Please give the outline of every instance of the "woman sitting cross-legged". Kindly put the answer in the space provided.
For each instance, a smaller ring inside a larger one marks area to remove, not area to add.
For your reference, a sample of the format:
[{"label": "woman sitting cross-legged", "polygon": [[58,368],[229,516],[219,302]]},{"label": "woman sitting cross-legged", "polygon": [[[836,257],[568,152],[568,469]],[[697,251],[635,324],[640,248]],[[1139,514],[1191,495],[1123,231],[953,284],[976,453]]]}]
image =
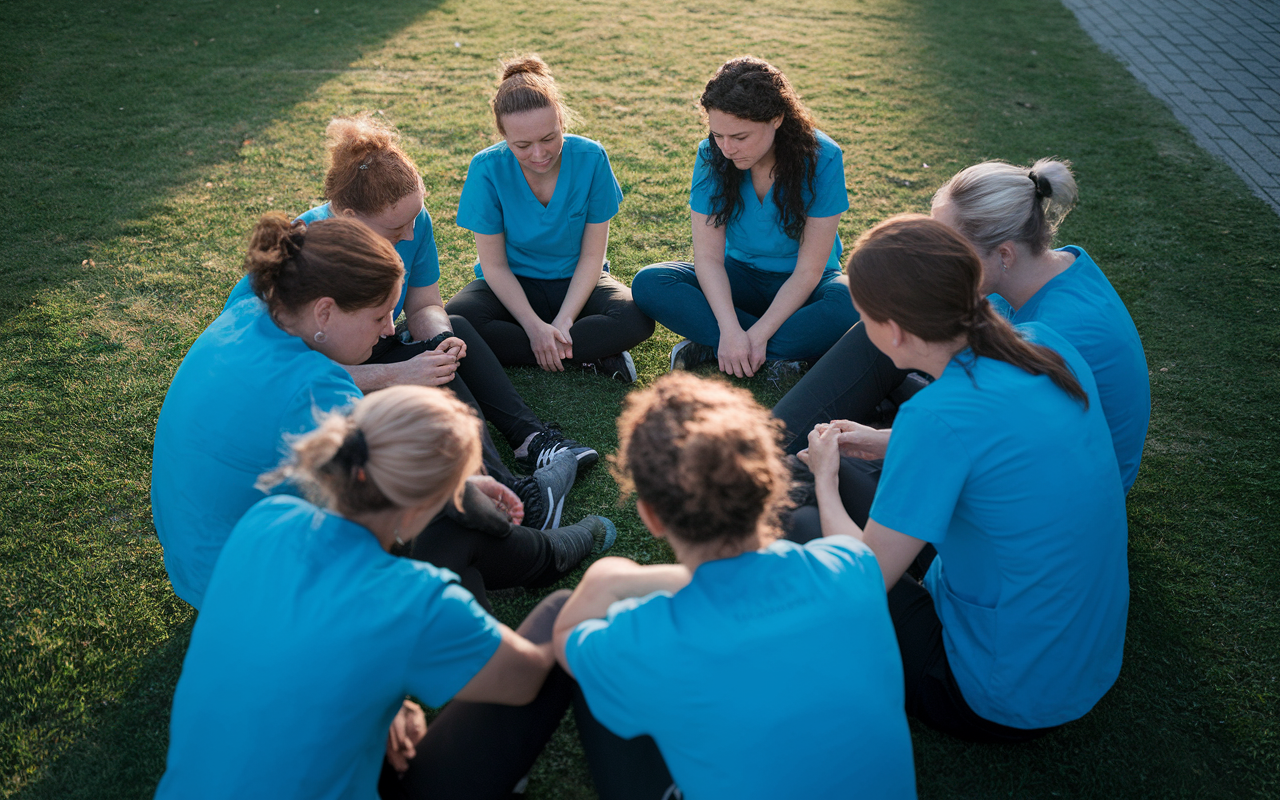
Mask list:
[{"label": "woman sitting cross-legged", "polygon": [[[1126,307],[1104,273],[1080,246],[1051,247],[1056,230],[1077,200],[1077,185],[1067,162],[1043,158],[1029,168],[991,160],[966,168],[951,178],[933,196],[932,217],[958,231],[976,251],[983,267],[980,292],[1016,324],[1041,321],[1062,336],[1084,357],[1097,383],[1100,403],[1111,433],[1123,487],[1126,494],[1136,480],[1151,412],[1150,385],[1142,342]],[[774,413],[788,425],[791,453],[805,446],[805,437],[815,424],[837,418],[868,423],[878,406],[900,386],[909,373],[899,369],[868,340],[865,326],[856,326],[775,405]]]},{"label": "woman sitting cross-legged", "polygon": [[672,262],[645,267],[632,283],[639,308],[685,339],[671,351],[671,368],[689,368],[705,361],[717,361],[721,371],[741,377],[754,375],[768,358],[780,369],[795,368],[798,360],[817,360],[857,321],[840,268],[841,244],[836,230],[841,213],[849,208],[841,149],[819,129],[785,76],[773,66],[757,58],[741,57],[725,63],[707,84],[701,100],[710,132],[698,149],[690,194],[694,263]]},{"label": "woman sitting cross-legged", "polygon": [[[818,509],[797,509],[796,520],[810,527],[816,512],[824,535],[843,533],[860,538],[873,550],[882,569],[905,672],[907,713],[946,733],[976,741],[1013,742],[1035,738],[1088,712],[1114,683],[1121,667],[1128,604],[1127,519],[1117,460],[1093,375],[1079,351],[1042,322],[1013,326],[981,295],[983,264],[970,245],[945,224],[909,214],[880,223],[861,237],[847,265],[850,287],[869,339],[901,369],[916,369],[936,378],[899,410],[892,430],[874,432],[844,420],[816,426],[801,457],[814,471]],[[885,459],[880,483],[867,479],[860,490],[871,500],[869,517],[854,521],[846,511],[837,477],[842,455]],[[928,542],[937,548],[921,584],[905,573]],[[847,432],[860,436],[856,445],[842,438]]]},{"label": "woman sitting cross-legged", "polygon": [[621,418],[615,472],[623,487],[635,490],[638,515],[652,534],[670,543],[679,564],[643,566],[622,558],[606,558],[591,566],[556,620],[554,641],[560,662],[578,681],[582,696],[575,699],[578,728],[602,800],[674,798],[673,779],[686,798],[742,798],[915,797],[911,742],[903,707],[903,678],[879,568],[873,553],[851,536],[833,536],[801,546],[777,539],[775,515],[787,485],[777,423],[742,390],[685,374],[671,374],[628,399]]},{"label": "woman sitting cross-legged", "polygon": [[623,195],[601,144],[566,132],[570,114],[545,63],[534,54],[504,62],[501,80],[492,102],[495,124],[504,140],[478,153],[470,163],[457,214],[458,225],[474,232],[478,257],[475,280],[448,301],[449,312],[469,319],[505,365],[537,365],[548,371],[562,371],[565,364],[575,364],[630,384],[637,376],[629,350],[652,335],[655,323],[638,309],[628,288],[610,275],[606,253],[611,218],[616,214]]},{"label": "woman sitting cross-legged", "polygon": [[[177,595],[199,609],[213,568],[232,527],[263,494],[255,486],[258,476],[278,463],[283,438],[313,430],[317,413],[343,408],[363,395],[345,367],[364,363],[382,336],[392,334],[391,314],[400,296],[404,270],[392,244],[358,221],[340,216],[306,225],[274,212],[263,217],[253,231],[244,264],[253,293],[234,299],[193,345],[173,378],[160,413],[155,436],[151,489],[153,520],[164,550],[165,565]],[[413,556],[453,570],[483,605],[488,588],[547,586],[572,569],[595,548],[606,546],[613,536],[610,522],[591,516],[578,525],[542,530],[522,526],[524,505],[511,488],[484,474],[468,477],[461,512],[450,506],[413,545]],[[560,461],[534,474],[535,482],[563,492],[572,483],[577,464],[566,451]]]},{"label": "woman sitting cross-legged", "polygon": [[[555,665],[550,640],[555,615],[568,592],[548,596],[514,632],[490,616],[447,570],[390,555],[387,551],[426,526],[445,506],[457,503],[480,462],[480,422],[466,405],[439,389],[402,385],[359,400],[350,416],[333,414],[292,444],[290,460],[262,481],[267,487],[285,478],[303,486],[322,506],[285,494],[255,503],[231,531],[212,575],[189,645],[173,702],[167,765],[157,798],[261,798],[373,797],[376,790],[385,798],[505,798],[528,771],[570,703],[572,683]],[[406,694],[436,707],[455,699],[427,729],[421,710]]]}]

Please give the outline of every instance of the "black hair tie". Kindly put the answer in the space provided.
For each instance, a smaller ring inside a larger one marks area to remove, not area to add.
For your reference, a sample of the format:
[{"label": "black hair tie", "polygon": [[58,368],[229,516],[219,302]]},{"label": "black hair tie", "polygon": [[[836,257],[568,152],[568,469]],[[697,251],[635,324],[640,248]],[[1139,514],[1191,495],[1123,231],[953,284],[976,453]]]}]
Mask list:
[{"label": "black hair tie", "polygon": [[1045,178],[1034,171],[1030,171],[1028,175],[1035,188],[1035,200],[1038,202],[1043,199],[1052,197],[1053,192],[1051,183]]},{"label": "black hair tie", "polygon": [[339,462],[349,469],[355,469],[363,467],[369,459],[369,451],[367,441],[362,431],[358,428],[354,428],[346,437],[334,456],[334,460]]}]

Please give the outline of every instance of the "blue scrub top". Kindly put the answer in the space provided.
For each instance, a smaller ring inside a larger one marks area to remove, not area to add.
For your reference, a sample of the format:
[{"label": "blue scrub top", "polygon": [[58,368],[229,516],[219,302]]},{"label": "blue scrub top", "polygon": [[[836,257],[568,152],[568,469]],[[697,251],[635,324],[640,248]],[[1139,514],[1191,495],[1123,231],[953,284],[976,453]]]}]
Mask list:
[{"label": "blue scrub top", "polygon": [[1149,373],[1141,340],[1126,307],[1105,275],[1087,253],[1079,247],[1069,246],[1060,249],[1076,256],[1069,268],[1049,281],[1020,308],[1014,311],[1005,302],[1006,314],[1015,324],[1037,321],[1043,322],[1060,334],[1078,350],[1088,364],[1097,383],[1102,407],[1111,433],[1125,492],[1129,491],[1137,476],[1150,420],[1151,404]]},{"label": "blue scrub top", "polygon": [[566,658],[593,715],[612,732],[625,738],[652,735],[685,798],[737,798],[916,797],[910,734],[905,716],[903,673],[881,573],[873,552],[848,536],[835,536],[801,545],[781,540],[762,550],[700,565],[686,588],[613,603],[604,619],[587,620],[575,628],[566,644]]},{"label": "blue scrub top", "polygon": [[384,553],[371,531],[292,496],[265,498],[247,512],[231,534],[218,563],[194,629],[174,698],[167,765],[156,798],[374,798],[390,723],[407,694],[436,707],[451,699],[488,661],[501,643],[500,627],[446,569]]},{"label": "blue scrub top", "polygon": [[[440,276],[438,252],[434,238],[431,218],[424,207],[415,218],[412,239],[398,242],[394,247],[407,273],[400,297],[394,310],[393,319],[398,319],[402,312],[409,287],[426,287],[438,283]],[[308,224],[334,216],[329,202],[300,214],[298,219]]]},{"label": "blue scrub top", "polygon": [[[546,280],[571,278],[578,263],[585,226],[608,221],[616,215],[623,195],[604,149],[598,142],[575,135],[565,135],[556,187],[549,203],[545,207],[532,192],[517,160],[505,140],[481,151],[472,158],[459,203],[457,225],[483,235],[504,234],[509,267],[515,275]],[[483,279],[482,266],[477,261],[475,275]]]},{"label": "blue scrub top", "polygon": [[943,626],[943,640],[950,666],[967,703],[979,716],[1011,727],[1029,729],[1058,725],[1081,717],[1109,690],[1120,670],[1128,606],[1127,519],[1115,454],[1092,374],[1082,356],[1058,334],[1039,322],[1017,326],[1024,336],[1061,354],[1089,395],[1089,409],[1057,387],[1047,376],[1035,376],[1004,362],[974,356],[967,350],[956,356],[937,379],[898,411],[870,517],[886,527],[934,544],[939,553],[924,580]]},{"label": "blue scrub top", "polygon": [[252,294],[231,304],[197,339],[175,374],[160,412],[154,443],[151,488],[153,520],[164,550],[165,565],[177,595],[200,609],[208,580],[228,534],[244,512],[264,496],[254,485],[260,475],[275,468],[286,454],[285,435],[308,432],[316,427],[316,413],[345,407],[362,395],[345,369],[274,324],[264,303]]},{"label": "blue scrub top", "polygon": [[[764,271],[789,273],[795,270],[800,241],[789,238],[783,230],[772,186],[762,200],[757,199],[748,170],[740,182],[741,203],[740,213],[726,225],[726,255]],[[816,173],[812,192],[806,187],[803,192],[807,217],[820,218],[839,215],[849,208],[841,148],[823,132],[815,131],[819,144]],[[711,216],[716,212],[711,202],[717,190],[718,180],[711,165],[711,146],[709,137],[700,143],[693,175],[689,204],[694,212]],[[827,271],[841,271],[842,242],[837,235],[825,267]],[[727,169],[737,169],[730,163]]]}]

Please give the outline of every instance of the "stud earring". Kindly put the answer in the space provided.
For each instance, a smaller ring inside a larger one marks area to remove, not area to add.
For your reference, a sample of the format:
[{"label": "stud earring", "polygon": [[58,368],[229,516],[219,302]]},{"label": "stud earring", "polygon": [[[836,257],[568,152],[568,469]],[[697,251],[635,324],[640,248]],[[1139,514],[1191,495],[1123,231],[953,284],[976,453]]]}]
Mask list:
[{"label": "stud earring", "polygon": [[323,343],[327,341],[327,335],[322,331],[317,331],[314,335],[314,341],[317,343]]}]

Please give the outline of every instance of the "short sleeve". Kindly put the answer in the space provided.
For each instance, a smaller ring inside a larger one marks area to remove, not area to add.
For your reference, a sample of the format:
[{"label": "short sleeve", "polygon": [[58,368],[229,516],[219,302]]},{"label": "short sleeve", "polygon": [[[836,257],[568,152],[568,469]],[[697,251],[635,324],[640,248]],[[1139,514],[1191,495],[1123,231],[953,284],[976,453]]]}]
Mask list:
[{"label": "short sleeve", "polygon": [[710,145],[704,139],[697,152],[691,186],[689,204],[691,209],[695,212],[706,215],[713,215],[712,201],[718,189],[716,179],[710,163]]},{"label": "short sleeve", "polygon": [[659,592],[640,598],[631,598],[611,604],[605,619],[586,620],[574,628],[565,644],[566,660],[586,699],[593,716],[617,736],[629,739],[650,732],[642,716],[644,709],[653,706],[654,692],[646,684],[657,675],[645,666],[646,662],[660,656],[662,643],[643,635],[643,615],[636,609],[662,614],[671,597],[669,593]]},{"label": "short sleeve", "polygon": [[441,581],[437,594],[431,598],[413,650],[408,654],[407,671],[408,691],[433,707],[438,707],[447,702],[479,672],[496,652],[501,642],[501,630],[497,621],[482,608],[468,591],[456,583]]},{"label": "short sleeve", "polygon": [[842,153],[838,145],[826,137],[820,137],[820,150],[814,184],[814,196],[806,212],[807,216],[821,218],[838,215],[849,209],[848,193],[846,187]]},{"label": "short sleeve", "polygon": [[588,205],[586,223],[593,224],[604,222],[613,218],[618,212],[623,195],[621,188],[612,170],[607,154],[602,147],[599,147],[599,158],[595,160],[588,200]]},{"label": "short sleeve", "polygon": [[317,426],[317,415],[345,409],[364,396],[344,370],[339,369],[341,374],[328,369],[314,372],[312,376],[290,400],[286,407],[281,420],[281,434],[294,435],[309,432]]},{"label": "short sleeve", "polygon": [[901,409],[893,427],[882,473],[870,513],[870,518],[895,531],[936,544],[945,539],[956,506],[971,469],[971,459],[955,432],[933,413],[906,405]]},{"label": "short sleeve", "polygon": [[483,235],[503,234],[505,228],[503,212],[489,149],[475,155],[471,162],[460,198],[457,216],[458,226]]},{"label": "short sleeve", "polygon": [[434,238],[432,222],[430,216],[424,206],[414,221],[414,241],[401,243],[412,247],[412,258],[404,264],[407,274],[406,282],[409,286],[418,287],[430,286],[439,282],[440,276],[438,252]]}]

